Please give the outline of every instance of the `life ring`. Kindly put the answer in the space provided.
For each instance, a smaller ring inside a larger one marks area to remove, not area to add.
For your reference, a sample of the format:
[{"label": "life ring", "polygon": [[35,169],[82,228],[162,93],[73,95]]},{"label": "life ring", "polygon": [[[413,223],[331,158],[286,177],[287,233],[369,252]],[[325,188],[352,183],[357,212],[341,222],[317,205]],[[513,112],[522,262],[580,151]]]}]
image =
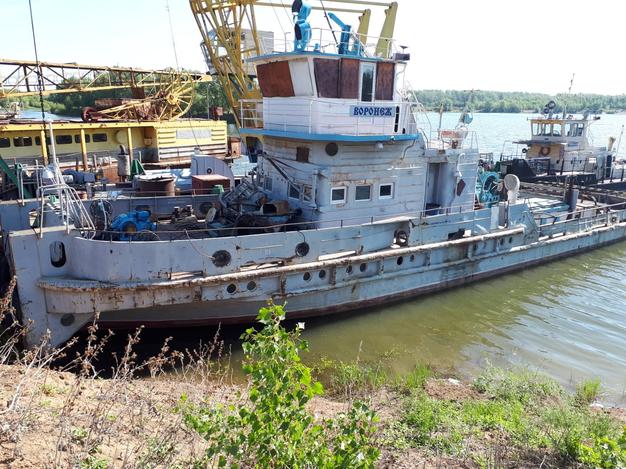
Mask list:
[{"label": "life ring", "polygon": [[551,150],[551,148],[550,147],[542,146],[539,152],[541,156],[547,156],[550,154]]}]

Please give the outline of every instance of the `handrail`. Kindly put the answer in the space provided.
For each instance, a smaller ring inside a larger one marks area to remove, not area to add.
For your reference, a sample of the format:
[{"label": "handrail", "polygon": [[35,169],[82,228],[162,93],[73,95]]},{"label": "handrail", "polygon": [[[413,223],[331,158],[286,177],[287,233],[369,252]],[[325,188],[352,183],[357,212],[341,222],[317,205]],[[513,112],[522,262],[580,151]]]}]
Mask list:
[{"label": "handrail", "polygon": [[[240,100],[240,119],[244,128],[259,128],[278,127],[287,132],[291,127],[307,129],[310,134],[315,130],[313,126],[325,124],[323,119],[315,120],[313,116],[313,107],[317,105],[322,107],[329,106],[342,109],[348,107],[353,103],[348,103],[334,99],[303,96],[299,100],[308,101],[308,115],[300,121],[295,122],[291,113],[273,112],[273,99],[246,99]],[[351,123],[356,131],[345,134],[358,136],[381,135],[402,135],[404,130],[409,134],[417,134],[420,130],[416,122],[413,110],[419,103],[406,100],[394,101],[381,100],[369,102],[354,100],[355,105],[392,108],[399,108],[399,125],[395,130],[395,124],[390,122],[391,117],[379,122],[372,122],[370,116],[359,116],[353,117],[354,121],[346,121],[346,125]]]}]

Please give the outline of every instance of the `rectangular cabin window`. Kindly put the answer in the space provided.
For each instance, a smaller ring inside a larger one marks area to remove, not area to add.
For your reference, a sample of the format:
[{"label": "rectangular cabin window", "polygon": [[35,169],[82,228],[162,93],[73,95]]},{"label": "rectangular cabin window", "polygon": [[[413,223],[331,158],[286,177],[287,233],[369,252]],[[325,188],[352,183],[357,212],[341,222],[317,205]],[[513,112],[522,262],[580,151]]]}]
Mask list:
[{"label": "rectangular cabin window", "polygon": [[380,62],[377,64],[376,75],[376,100],[383,100],[392,101],[394,96],[395,66],[393,63],[385,62]]},{"label": "rectangular cabin window", "polygon": [[55,140],[56,144],[62,145],[66,144],[70,144],[74,141],[73,140],[71,135],[57,135],[56,137],[55,135]]},{"label": "rectangular cabin window", "polygon": [[32,146],[33,142],[32,137],[15,137],[13,140],[13,145],[16,147],[23,147]]},{"label": "rectangular cabin window", "polygon": [[275,62],[257,65],[257,76],[263,97],[269,98],[272,97],[291,97],[295,96],[294,88],[291,76],[289,61],[279,61]]},{"label": "rectangular cabin window", "polygon": [[304,185],[303,188],[303,200],[307,202],[312,202],[313,200],[313,189],[311,185]]},{"label": "rectangular cabin window", "polygon": [[0,138],[0,148],[9,148],[11,145],[10,139],[8,138]]},{"label": "rectangular cabin window", "polygon": [[362,62],[360,72],[361,77],[360,81],[361,85],[361,101],[365,102],[369,102],[373,101],[374,95],[375,64],[370,62]]},{"label": "rectangular cabin window", "polygon": [[390,184],[381,184],[379,187],[379,199],[389,199],[393,198],[393,183],[388,183]]},{"label": "rectangular cabin window", "polygon": [[[40,146],[41,146],[41,138],[39,137],[35,137],[35,145]],[[50,137],[46,137],[46,144],[48,145],[52,144],[51,143]]]},{"label": "rectangular cabin window", "polygon": [[[85,134],[85,143],[90,143],[91,139],[91,137],[89,134]],[[74,135],[74,142],[76,143],[80,143],[80,135]]]},{"label": "rectangular cabin window", "polygon": [[340,60],[326,59],[320,59],[316,58],[314,61],[314,71],[318,94],[318,97],[327,98],[339,98]]},{"label": "rectangular cabin window", "polygon": [[371,190],[372,186],[370,185],[357,185],[356,187],[355,200],[358,201],[370,201],[371,199]]},{"label": "rectangular cabin window", "polygon": [[359,93],[359,71],[360,61],[357,59],[350,59],[342,58],[341,61],[339,84],[339,97],[343,99],[358,99]]},{"label": "rectangular cabin window", "polygon": [[346,188],[344,187],[333,187],[331,190],[331,204],[342,204],[346,202]]},{"label": "rectangular cabin window", "polygon": [[107,142],[108,139],[107,134],[103,133],[96,133],[94,134],[93,135],[93,142]]},{"label": "rectangular cabin window", "polygon": [[300,199],[300,189],[297,185],[291,184],[289,184],[289,198],[295,199],[298,200]]},{"label": "rectangular cabin window", "polygon": [[273,181],[272,177],[268,176],[267,175],[264,179],[264,189],[269,192],[271,192],[273,189]]}]

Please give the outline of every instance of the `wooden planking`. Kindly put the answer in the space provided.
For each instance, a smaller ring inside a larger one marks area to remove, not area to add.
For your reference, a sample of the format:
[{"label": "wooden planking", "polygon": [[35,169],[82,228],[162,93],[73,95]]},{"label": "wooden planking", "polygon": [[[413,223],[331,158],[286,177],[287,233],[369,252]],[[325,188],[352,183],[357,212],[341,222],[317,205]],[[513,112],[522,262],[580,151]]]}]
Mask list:
[{"label": "wooden planking", "polygon": [[341,71],[339,80],[340,82],[340,98],[347,99],[358,99],[359,95],[359,73],[360,61],[357,59],[351,59],[343,58],[341,61]]},{"label": "wooden planking", "polygon": [[265,98],[274,97],[291,97],[295,96],[288,60],[257,65],[257,75],[262,94]]},{"label": "wooden planking", "polygon": [[318,92],[318,97],[329,98],[339,98],[339,85],[340,71],[339,69],[340,61],[331,59],[316,59],[314,61],[314,69]]},{"label": "wooden planking", "polygon": [[377,65],[375,100],[386,100],[390,101],[393,100],[394,90],[394,72],[395,66],[393,63],[383,62],[379,62]]}]

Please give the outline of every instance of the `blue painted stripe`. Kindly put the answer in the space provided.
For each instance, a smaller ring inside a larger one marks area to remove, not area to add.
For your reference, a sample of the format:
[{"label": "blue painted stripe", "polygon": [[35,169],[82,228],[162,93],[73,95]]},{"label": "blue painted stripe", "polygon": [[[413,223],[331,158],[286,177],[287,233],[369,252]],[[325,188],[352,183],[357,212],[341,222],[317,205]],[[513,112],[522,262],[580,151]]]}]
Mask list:
[{"label": "blue painted stripe", "polygon": [[416,140],[420,138],[420,134],[383,135],[365,135],[361,136],[337,134],[317,134],[305,132],[298,132],[280,131],[263,129],[241,128],[239,133],[243,135],[275,137],[296,140],[317,141],[371,142],[400,141]]}]

